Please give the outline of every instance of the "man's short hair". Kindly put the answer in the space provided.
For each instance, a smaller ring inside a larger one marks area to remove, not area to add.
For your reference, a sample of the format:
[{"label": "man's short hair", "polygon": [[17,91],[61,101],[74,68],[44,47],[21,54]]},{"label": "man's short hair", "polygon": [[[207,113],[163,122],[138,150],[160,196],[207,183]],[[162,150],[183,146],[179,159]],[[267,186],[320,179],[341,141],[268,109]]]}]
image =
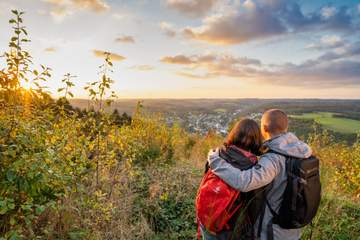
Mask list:
[{"label": "man's short hair", "polygon": [[267,126],[269,132],[273,134],[278,134],[282,133],[287,132],[288,126],[288,118],[285,112],[279,109],[269,109],[271,110],[267,110],[264,114],[264,118],[265,122],[264,124]]}]

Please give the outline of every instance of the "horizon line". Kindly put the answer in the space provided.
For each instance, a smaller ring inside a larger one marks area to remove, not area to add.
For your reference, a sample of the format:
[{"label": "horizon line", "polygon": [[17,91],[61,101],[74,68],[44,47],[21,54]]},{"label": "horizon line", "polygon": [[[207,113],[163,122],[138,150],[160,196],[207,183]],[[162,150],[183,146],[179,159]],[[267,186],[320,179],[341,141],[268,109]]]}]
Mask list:
[{"label": "horizon line", "polygon": [[[114,101],[129,100],[336,100],[355,101],[359,101],[360,99],[360,98],[286,98],[282,97],[276,98],[229,98],[206,98],[202,97],[198,98],[165,98],[161,97],[157,98],[141,98],[135,97],[137,98],[122,98],[114,99]],[[67,100],[69,100],[69,101],[73,100],[77,100],[94,101],[94,100],[83,98],[72,98]],[[53,98],[56,99],[60,99],[58,98]]]}]

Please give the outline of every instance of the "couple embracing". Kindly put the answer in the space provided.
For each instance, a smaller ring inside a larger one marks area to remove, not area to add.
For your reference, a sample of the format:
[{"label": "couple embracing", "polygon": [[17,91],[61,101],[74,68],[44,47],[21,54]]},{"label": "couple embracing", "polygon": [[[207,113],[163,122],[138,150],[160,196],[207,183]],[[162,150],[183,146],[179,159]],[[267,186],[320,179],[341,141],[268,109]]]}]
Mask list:
[{"label": "couple embracing", "polygon": [[250,119],[244,119],[236,123],[228,135],[223,146],[209,152],[206,170],[200,186],[196,200],[196,210],[198,225],[198,237],[207,240],[249,239],[286,240],[299,240],[301,235],[301,228],[312,222],[320,202],[320,195],[319,160],[313,156],[311,148],[305,143],[301,141],[292,133],[288,132],[288,117],[283,111],[276,109],[270,109],[263,114],[260,128],[256,122]]}]

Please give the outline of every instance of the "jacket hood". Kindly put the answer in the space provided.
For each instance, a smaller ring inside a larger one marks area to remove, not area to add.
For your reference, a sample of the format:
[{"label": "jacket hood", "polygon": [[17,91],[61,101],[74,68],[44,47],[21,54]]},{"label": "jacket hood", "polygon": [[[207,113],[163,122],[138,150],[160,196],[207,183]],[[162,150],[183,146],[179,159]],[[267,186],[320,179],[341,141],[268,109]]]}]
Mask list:
[{"label": "jacket hood", "polygon": [[251,168],[257,161],[257,157],[253,154],[249,152],[237,147],[233,145],[227,147],[225,146],[219,148],[219,157],[223,159],[232,165],[232,166],[241,170],[245,170]]},{"label": "jacket hood", "polygon": [[298,158],[308,158],[312,155],[312,151],[310,147],[305,143],[301,141],[292,133],[288,132],[280,135],[269,140],[265,142],[264,141],[264,146],[274,151],[290,156]]}]

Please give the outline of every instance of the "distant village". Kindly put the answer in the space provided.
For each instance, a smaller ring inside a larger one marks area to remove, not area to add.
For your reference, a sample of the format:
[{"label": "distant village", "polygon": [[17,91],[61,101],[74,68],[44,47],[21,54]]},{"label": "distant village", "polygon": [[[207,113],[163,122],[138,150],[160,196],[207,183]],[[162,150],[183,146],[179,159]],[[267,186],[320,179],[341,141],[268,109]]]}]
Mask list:
[{"label": "distant village", "polygon": [[[244,116],[242,114],[242,109],[237,109],[235,112],[221,111],[216,112],[216,111],[209,113],[198,113],[190,112],[182,116],[168,116],[167,121],[170,124],[177,122],[187,130],[190,132],[197,133],[204,135],[211,131],[215,131],[215,132],[224,136],[228,133],[229,129],[229,125],[234,121]],[[245,116],[256,120],[261,118],[262,113],[252,113]]]}]

